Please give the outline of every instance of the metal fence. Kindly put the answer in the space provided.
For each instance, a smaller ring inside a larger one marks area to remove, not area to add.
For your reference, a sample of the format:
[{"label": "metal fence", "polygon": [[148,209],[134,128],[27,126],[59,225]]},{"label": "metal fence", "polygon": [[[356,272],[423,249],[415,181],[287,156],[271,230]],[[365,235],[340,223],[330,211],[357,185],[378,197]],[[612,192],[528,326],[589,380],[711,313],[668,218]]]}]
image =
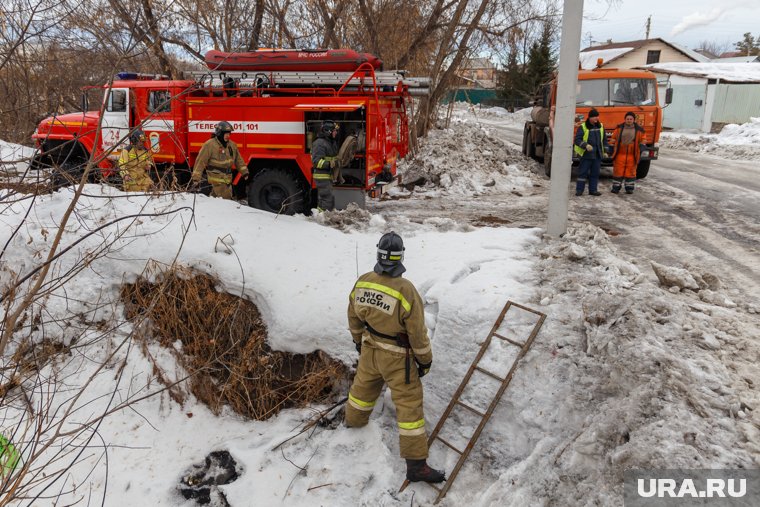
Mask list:
[{"label": "metal fence", "polygon": [[740,124],[748,122],[750,117],[760,117],[760,83],[748,83],[746,84],[717,84],[716,86],[711,121],[715,123],[736,123]]}]

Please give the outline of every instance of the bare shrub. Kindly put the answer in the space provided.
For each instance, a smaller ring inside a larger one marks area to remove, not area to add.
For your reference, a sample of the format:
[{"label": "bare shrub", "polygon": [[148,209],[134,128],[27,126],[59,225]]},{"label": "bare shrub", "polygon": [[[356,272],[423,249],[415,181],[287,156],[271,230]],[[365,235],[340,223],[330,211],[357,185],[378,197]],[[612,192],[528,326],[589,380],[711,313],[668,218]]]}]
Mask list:
[{"label": "bare shrub", "polygon": [[[151,282],[144,278],[122,287],[121,296],[126,306],[128,319],[143,315],[147,326],[141,336],[142,341],[152,336],[162,345],[174,351],[180,363],[191,375],[189,386],[191,392],[218,415],[226,404],[239,414],[259,420],[266,419],[283,409],[326,400],[347,378],[347,368],[321,351],[304,355],[274,351],[266,344],[267,330],[255,303],[217,290],[218,280],[185,268],[174,268],[158,275],[157,281]],[[182,348],[175,345],[178,339]]]}]

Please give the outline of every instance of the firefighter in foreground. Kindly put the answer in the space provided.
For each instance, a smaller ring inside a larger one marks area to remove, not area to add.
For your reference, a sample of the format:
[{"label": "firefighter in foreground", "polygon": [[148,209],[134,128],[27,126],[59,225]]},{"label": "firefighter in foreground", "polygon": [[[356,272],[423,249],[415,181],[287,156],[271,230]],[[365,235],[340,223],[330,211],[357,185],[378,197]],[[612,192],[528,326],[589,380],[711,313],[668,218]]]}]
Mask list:
[{"label": "firefighter in foreground", "polygon": [[[378,244],[377,261],[373,271],[360,276],[351,293],[348,309],[349,328],[360,356],[356,374],[350,390],[345,419],[347,427],[360,427],[366,425],[384,383],[388,384],[396,409],[399,432],[399,444],[401,457],[406,459],[408,481],[438,483],[445,480],[444,472],[429,468],[426,462],[428,455],[427,436],[423,411],[423,389],[420,378],[429,372],[432,362],[432,351],[424,320],[424,306],[420,296],[412,283],[400,276],[406,270],[402,263],[404,250],[402,238],[393,231],[382,236]],[[410,367],[412,358],[417,368]]]},{"label": "firefighter in foreground", "polygon": [[338,149],[336,138],[338,133],[338,126],[333,120],[325,120],[322,124],[317,138],[312,145],[311,152],[311,156],[313,168],[313,176],[316,185],[318,196],[318,208],[320,211],[327,210],[333,210],[335,207],[335,199],[333,193],[333,169],[337,169],[339,164],[337,159]]},{"label": "firefighter in foreground", "polygon": [[121,151],[118,163],[118,170],[123,182],[123,187],[125,191],[147,192],[153,187],[153,182],[150,177],[149,172],[154,165],[153,159],[150,150],[146,149],[144,144],[146,139],[144,134],[141,129],[136,129],[129,136],[129,145]]},{"label": "firefighter in foreground", "polygon": [[245,161],[240,154],[237,145],[229,139],[234,127],[228,122],[222,121],[216,125],[213,137],[204,143],[198,155],[193,169],[192,178],[194,185],[200,186],[204,171],[206,171],[208,184],[212,185],[211,196],[227,199],[233,199],[232,183],[234,179],[233,168],[246,180],[249,172]]}]

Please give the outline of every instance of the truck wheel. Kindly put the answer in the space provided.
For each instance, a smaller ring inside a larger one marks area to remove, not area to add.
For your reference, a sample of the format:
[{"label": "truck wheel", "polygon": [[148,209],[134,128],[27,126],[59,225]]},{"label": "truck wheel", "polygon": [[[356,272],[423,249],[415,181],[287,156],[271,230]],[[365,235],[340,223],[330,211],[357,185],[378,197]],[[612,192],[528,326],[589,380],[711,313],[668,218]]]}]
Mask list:
[{"label": "truck wheel", "polygon": [[[86,161],[72,160],[70,161],[66,161],[53,169],[52,176],[52,185],[54,189],[59,189],[68,186],[78,184],[83,174],[86,163]],[[92,170],[88,177],[88,182],[92,184],[93,172]]]},{"label": "truck wheel", "polygon": [[526,155],[531,158],[535,159],[536,157],[536,148],[535,144],[531,138],[532,137],[530,134],[530,129],[528,129],[527,144],[526,151]]},{"label": "truck wheel", "polygon": [[248,190],[248,201],[250,206],[274,213],[280,213],[290,215],[303,212],[304,206],[304,191],[301,184],[287,171],[275,169],[265,169],[254,176]]},{"label": "truck wheel", "polygon": [[545,174],[547,177],[551,177],[552,152],[552,142],[547,135],[544,147],[544,158],[543,156]]},{"label": "truck wheel", "polygon": [[645,161],[640,161],[637,167],[637,179],[645,179],[648,174],[651,164],[651,160],[643,160]]}]

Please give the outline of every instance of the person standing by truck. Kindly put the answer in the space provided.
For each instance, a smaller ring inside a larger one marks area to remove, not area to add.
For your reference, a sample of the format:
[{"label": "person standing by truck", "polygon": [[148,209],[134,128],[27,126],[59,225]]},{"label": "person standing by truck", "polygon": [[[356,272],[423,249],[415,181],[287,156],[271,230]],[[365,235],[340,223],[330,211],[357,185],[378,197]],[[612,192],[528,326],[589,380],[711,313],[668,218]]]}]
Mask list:
[{"label": "person standing by truck", "polygon": [[626,193],[630,194],[634,192],[637,168],[640,159],[641,147],[644,142],[644,129],[639,125],[635,123],[635,112],[626,112],[624,123],[617,126],[613,133],[611,138],[613,166],[613,183],[611,191],[615,193],[619,193],[624,183]]},{"label": "person standing by truck", "polygon": [[192,180],[195,185],[201,185],[203,173],[206,170],[208,183],[212,186],[211,196],[227,199],[233,199],[232,185],[233,181],[233,167],[241,174],[244,179],[248,178],[249,171],[245,161],[240,154],[237,145],[229,139],[233,128],[229,122],[221,121],[216,126],[212,138],[205,142],[201,148],[193,168]]},{"label": "person standing by truck", "polygon": [[580,158],[580,162],[575,195],[579,196],[583,194],[588,179],[589,195],[600,196],[601,194],[597,189],[601,167],[601,163],[607,151],[608,147],[604,132],[604,128],[599,119],[599,112],[593,107],[589,112],[586,120],[577,129],[574,142],[574,149]]},{"label": "person standing by truck", "polygon": [[318,211],[331,210],[335,209],[335,200],[333,192],[333,168],[337,168],[338,160],[337,162],[338,149],[337,142],[338,124],[331,120],[325,120],[322,124],[317,138],[314,142],[311,149],[311,157],[313,168],[313,176],[317,190],[318,196]]},{"label": "person standing by truck", "polygon": [[129,145],[121,151],[118,162],[118,170],[123,182],[123,187],[125,191],[147,192],[153,187],[153,182],[149,174],[150,169],[155,167],[154,163],[150,150],[146,149],[145,144],[146,137],[141,129],[135,129],[129,136]]}]

